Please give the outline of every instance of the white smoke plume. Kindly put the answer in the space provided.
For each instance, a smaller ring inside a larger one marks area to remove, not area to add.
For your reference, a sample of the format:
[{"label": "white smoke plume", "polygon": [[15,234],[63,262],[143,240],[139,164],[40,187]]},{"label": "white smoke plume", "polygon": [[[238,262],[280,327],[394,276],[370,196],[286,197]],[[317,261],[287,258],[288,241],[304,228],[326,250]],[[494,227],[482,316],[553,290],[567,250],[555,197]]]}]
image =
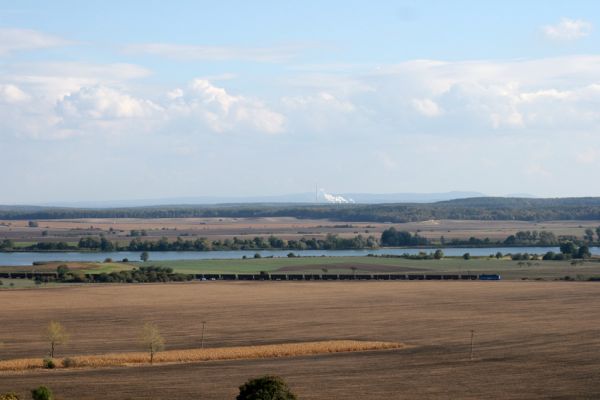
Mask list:
[{"label": "white smoke plume", "polygon": [[324,189],[320,189],[323,197],[327,202],[335,204],[346,204],[355,203],[355,201],[354,200],[350,198],[346,198],[340,195],[336,195],[327,193]]}]

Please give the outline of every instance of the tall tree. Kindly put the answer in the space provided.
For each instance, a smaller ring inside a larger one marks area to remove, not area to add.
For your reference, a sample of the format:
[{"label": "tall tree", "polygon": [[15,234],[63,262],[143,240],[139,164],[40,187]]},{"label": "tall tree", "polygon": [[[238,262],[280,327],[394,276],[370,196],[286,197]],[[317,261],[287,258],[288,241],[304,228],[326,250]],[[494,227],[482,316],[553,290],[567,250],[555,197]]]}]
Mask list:
[{"label": "tall tree", "polygon": [[143,344],[149,352],[150,356],[150,364],[154,363],[153,362],[155,353],[164,349],[165,341],[156,325],[152,323],[146,323],[143,328],[142,335],[141,339]]},{"label": "tall tree", "polygon": [[51,321],[46,329],[45,337],[50,342],[50,346],[49,357],[54,358],[55,349],[57,345],[65,344],[69,339],[69,335],[61,323],[55,321]]}]

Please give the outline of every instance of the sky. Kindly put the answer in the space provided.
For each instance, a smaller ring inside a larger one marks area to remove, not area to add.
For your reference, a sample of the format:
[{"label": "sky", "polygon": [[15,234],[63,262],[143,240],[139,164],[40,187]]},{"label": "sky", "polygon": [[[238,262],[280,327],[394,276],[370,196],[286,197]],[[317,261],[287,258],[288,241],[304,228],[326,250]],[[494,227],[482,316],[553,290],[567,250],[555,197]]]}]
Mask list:
[{"label": "sky", "polygon": [[525,193],[538,196],[600,196],[597,172],[600,166],[600,2],[594,1],[252,1],[0,1],[0,204],[36,204],[61,201],[97,201],[204,196],[253,196],[311,192],[316,185],[331,193],[371,193],[473,191],[494,195]]}]

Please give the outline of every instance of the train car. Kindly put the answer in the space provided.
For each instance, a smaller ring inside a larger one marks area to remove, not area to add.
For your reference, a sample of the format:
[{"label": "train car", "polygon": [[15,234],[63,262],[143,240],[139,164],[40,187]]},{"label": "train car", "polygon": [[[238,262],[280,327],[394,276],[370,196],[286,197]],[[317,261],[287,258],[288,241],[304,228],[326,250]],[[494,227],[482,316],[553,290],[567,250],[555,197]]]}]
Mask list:
[{"label": "train car", "polygon": [[425,279],[425,275],[415,274],[409,274],[408,276],[408,280],[423,280]]},{"label": "train car", "polygon": [[498,274],[480,274],[479,276],[479,280],[491,280],[496,281],[501,280],[501,276]]},{"label": "train car", "polygon": [[389,276],[390,280],[406,280],[407,278],[408,277],[404,274],[390,274]]},{"label": "train car", "polygon": [[390,275],[388,274],[374,274],[373,277],[374,280],[390,280]]},{"label": "train car", "polygon": [[287,279],[290,280],[299,281],[304,280],[304,275],[302,274],[288,274]]},{"label": "train car", "polygon": [[221,279],[221,275],[219,274],[202,274],[202,279],[205,280],[219,280]]},{"label": "train car", "polygon": [[276,281],[287,280],[287,275],[285,274],[270,274],[270,277],[272,281]]},{"label": "train car", "polygon": [[357,274],[356,277],[357,280],[370,280],[372,279],[372,275],[368,274]]},{"label": "train car", "polygon": [[248,281],[255,280],[255,275],[253,274],[237,274],[237,279],[240,280]]},{"label": "train car", "polygon": [[304,274],[305,280],[321,280],[321,275],[317,274]]},{"label": "train car", "polygon": [[442,275],[438,275],[428,274],[429,275],[425,275],[425,280],[440,280],[442,279]]},{"label": "train car", "polygon": [[463,280],[476,280],[478,279],[478,275],[468,274],[462,274],[461,276],[460,274],[460,279]]},{"label": "train car", "polygon": [[459,279],[459,275],[443,275],[442,278],[444,280],[457,280]]}]

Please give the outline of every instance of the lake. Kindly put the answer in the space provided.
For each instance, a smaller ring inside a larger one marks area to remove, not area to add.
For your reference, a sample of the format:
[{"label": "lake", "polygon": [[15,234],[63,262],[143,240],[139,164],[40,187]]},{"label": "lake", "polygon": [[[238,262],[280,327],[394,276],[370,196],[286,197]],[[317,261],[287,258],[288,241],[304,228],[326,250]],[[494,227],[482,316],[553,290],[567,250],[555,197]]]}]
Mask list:
[{"label": "lake", "polygon": [[[328,256],[332,257],[339,256],[365,256],[369,254],[384,255],[418,254],[420,252],[434,252],[436,248],[384,248],[373,250],[306,250],[302,251],[278,250],[253,250],[197,252],[191,251],[183,251],[149,252],[150,261],[181,260],[226,259],[238,259],[244,256],[251,258],[258,252],[263,257],[286,257],[288,253],[292,252],[297,255],[304,256]],[[100,262],[110,258],[116,261],[126,258],[132,261],[138,261],[142,252],[119,251],[114,252],[30,252],[0,253],[0,266],[25,266],[30,265],[34,262],[51,261],[67,261]],[[441,248],[446,256],[461,256],[467,252],[474,256],[486,256],[500,252],[504,254],[509,253],[520,253],[543,254],[549,251],[559,252],[559,247],[494,247],[484,248],[454,247],[452,248]],[[600,247],[591,247],[590,251],[595,255],[600,255]]]}]

